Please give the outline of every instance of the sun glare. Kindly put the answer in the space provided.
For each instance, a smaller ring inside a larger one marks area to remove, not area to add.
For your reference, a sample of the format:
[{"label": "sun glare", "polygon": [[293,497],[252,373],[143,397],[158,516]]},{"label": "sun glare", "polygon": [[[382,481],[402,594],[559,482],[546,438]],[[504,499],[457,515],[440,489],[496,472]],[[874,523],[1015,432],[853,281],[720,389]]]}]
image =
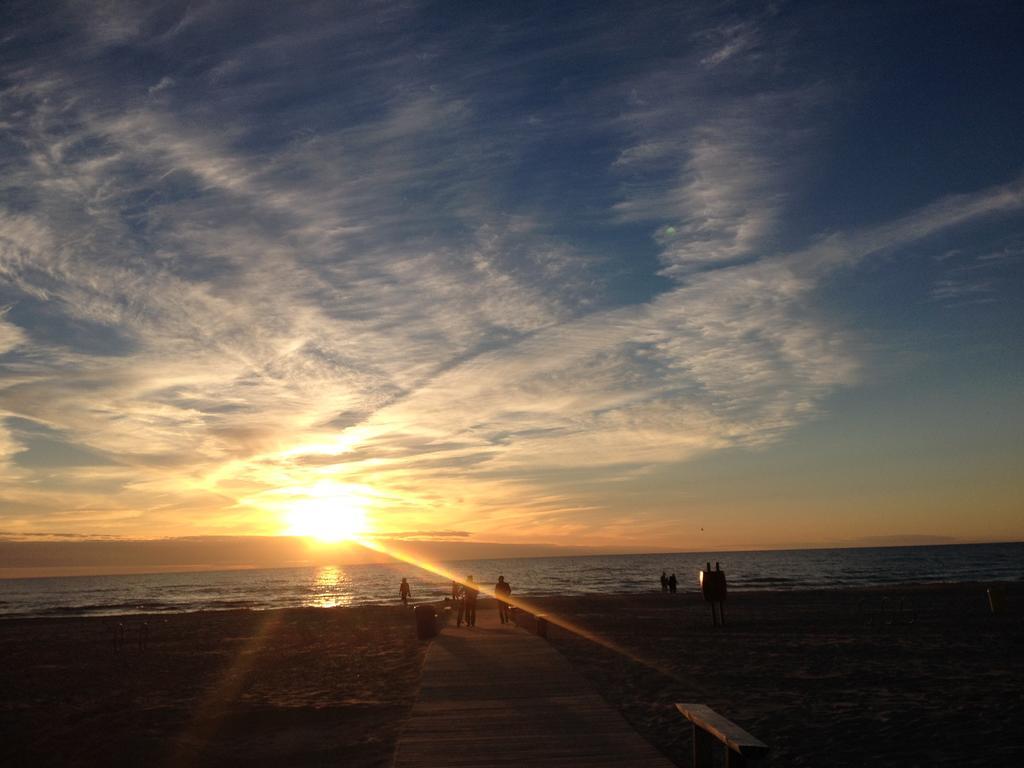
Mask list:
[{"label": "sun glare", "polygon": [[325,543],[331,543],[354,539],[366,531],[366,514],[360,501],[348,495],[331,495],[301,499],[291,503],[290,509],[285,515],[287,535],[309,537]]}]

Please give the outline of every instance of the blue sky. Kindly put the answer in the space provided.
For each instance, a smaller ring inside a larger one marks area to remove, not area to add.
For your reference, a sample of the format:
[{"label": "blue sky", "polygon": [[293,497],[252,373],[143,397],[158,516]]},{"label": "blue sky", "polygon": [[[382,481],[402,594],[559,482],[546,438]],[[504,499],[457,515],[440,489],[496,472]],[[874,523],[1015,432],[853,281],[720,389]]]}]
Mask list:
[{"label": "blue sky", "polygon": [[870,3],[849,7],[804,3],[292,3],[253,7],[252,3],[6,3],[0,37],[0,530],[12,537],[59,533],[134,537],[282,533],[295,506],[315,502],[327,516],[357,508],[371,530],[391,535],[672,548],[1020,538],[1024,533],[1021,328],[1024,303],[1024,10],[1016,3]]}]

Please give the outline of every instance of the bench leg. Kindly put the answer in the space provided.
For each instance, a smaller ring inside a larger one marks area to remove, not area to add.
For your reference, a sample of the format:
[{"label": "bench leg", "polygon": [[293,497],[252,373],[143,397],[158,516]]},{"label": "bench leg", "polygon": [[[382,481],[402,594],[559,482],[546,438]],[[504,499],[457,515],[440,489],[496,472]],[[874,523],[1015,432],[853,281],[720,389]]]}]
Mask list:
[{"label": "bench leg", "polygon": [[712,736],[695,725],[693,727],[693,764],[694,768],[712,768],[714,763],[712,750],[714,745],[714,740]]}]

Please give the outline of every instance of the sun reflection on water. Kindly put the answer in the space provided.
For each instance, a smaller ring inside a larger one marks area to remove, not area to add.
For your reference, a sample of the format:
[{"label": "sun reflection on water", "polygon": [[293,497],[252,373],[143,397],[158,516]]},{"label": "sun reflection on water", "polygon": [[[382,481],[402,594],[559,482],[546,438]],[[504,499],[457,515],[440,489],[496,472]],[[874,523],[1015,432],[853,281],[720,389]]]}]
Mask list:
[{"label": "sun reflection on water", "polygon": [[318,568],[310,585],[309,594],[305,602],[305,606],[312,607],[329,608],[343,606],[350,606],[353,602],[353,592],[351,586],[351,579],[344,569],[338,566],[329,565]]}]

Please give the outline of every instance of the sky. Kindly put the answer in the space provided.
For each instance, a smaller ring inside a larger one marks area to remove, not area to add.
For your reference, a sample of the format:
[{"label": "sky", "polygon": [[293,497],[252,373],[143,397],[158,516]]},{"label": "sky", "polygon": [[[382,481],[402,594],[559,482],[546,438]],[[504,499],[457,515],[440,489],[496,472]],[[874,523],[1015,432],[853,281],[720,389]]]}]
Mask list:
[{"label": "sky", "polygon": [[489,542],[648,551],[1024,539],[1024,14],[1019,2],[796,3],[54,2],[4,0],[0,17],[0,539],[27,543],[260,536],[337,532],[397,541]]}]

